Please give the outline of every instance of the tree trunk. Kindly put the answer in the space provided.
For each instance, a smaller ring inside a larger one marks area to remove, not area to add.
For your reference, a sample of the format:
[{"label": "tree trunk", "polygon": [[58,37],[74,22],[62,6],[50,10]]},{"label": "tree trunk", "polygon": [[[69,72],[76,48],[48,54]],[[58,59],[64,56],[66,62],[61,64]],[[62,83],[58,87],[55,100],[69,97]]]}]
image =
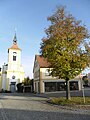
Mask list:
[{"label": "tree trunk", "polygon": [[70,90],[69,79],[67,77],[66,82],[66,99],[70,99]]}]

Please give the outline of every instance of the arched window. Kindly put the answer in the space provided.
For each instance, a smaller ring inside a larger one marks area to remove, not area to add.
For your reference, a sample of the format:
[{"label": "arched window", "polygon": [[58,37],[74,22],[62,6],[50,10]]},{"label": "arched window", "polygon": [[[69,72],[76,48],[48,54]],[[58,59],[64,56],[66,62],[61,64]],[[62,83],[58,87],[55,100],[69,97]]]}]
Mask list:
[{"label": "arched window", "polygon": [[17,53],[15,52],[13,52],[13,61],[16,61],[16,57]]}]

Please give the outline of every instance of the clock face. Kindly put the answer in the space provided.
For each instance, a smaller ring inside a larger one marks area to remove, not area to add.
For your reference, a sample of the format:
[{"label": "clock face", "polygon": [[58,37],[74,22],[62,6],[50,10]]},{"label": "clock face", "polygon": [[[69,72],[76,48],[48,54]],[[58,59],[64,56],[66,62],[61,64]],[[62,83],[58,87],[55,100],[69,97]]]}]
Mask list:
[{"label": "clock face", "polygon": [[13,51],[13,55],[16,55],[18,53],[14,52]]},{"label": "clock face", "polygon": [[17,40],[14,40],[14,44],[18,43],[17,42]]},{"label": "clock face", "polygon": [[13,74],[12,79],[15,79],[15,76]]}]

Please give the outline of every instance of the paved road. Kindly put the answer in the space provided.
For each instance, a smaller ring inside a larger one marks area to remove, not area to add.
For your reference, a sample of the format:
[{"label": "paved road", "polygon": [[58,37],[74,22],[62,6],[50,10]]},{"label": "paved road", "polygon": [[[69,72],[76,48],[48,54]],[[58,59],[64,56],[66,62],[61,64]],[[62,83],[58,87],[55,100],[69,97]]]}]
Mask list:
[{"label": "paved road", "polygon": [[64,107],[47,104],[45,101],[47,100],[47,98],[41,97],[39,97],[33,94],[20,94],[14,93],[16,94],[0,94],[0,120],[77,120],[75,119],[80,120],[90,120],[90,110],[75,109]]}]

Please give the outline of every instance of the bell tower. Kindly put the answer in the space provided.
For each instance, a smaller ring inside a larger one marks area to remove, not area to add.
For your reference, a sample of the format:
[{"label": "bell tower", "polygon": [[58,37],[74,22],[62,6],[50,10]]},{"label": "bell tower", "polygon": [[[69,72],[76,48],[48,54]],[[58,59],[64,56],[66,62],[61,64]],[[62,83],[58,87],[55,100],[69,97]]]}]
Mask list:
[{"label": "bell tower", "polygon": [[8,66],[7,73],[8,85],[9,83],[8,89],[12,90],[10,91],[15,91],[16,90],[16,86],[17,84],[22,82],[24,79],[24,72],[23,68],[21,64],[21,50],[18,46],[17,41],[16,32],[13,39],[13,44],[8,50]]},{"label": "bell tower", "polygon": [[[10,66],[10,68],[7,69],[11,69],[11,67],[12,65],[12,69],[16,69],[13,67],[16,65],[20,65],[21,63],[21,50],[18,46],[17,41],[16,32],[13,39],[13,44],[11,48],[8,49],[8,63]],[[9,66],[8,65],[8,67],[9,67]]]}]

